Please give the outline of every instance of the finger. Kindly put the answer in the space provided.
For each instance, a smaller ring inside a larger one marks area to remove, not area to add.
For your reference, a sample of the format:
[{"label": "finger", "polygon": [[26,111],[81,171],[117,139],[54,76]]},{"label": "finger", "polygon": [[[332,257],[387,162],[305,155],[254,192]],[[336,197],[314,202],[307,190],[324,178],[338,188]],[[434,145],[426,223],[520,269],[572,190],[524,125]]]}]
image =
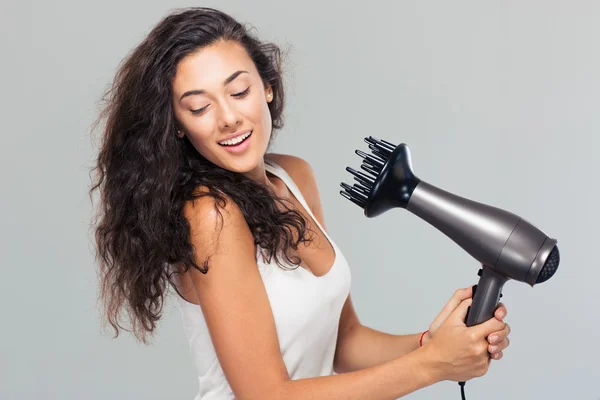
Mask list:
[{"label": "finger", "polygon": [[498,351],[500,352],[495,353],[490,356],[491,359],[495,360],[499,360],[503,357],[503,353],[502,351]]},{"label": "finger", "polygon": [[473,296],[473,289],[474,285],[471,285],[471,286],[464,288],[458,290],[456,295],[461,299],[461,301],[471,297]]},{"label": "finger", "polygon": [[492,344],[488,345],[488,352],[491,354],[504,350],[509,346],[510,342],[509,338],[506,338],[495,344]]},{"label": "finger", "polygon": [[468,298],[464,300],[455,308],[455,309],[450,316],[455,323],[460,325],[464,325],[467,313],[468,308],[472,303],[472,298]]},{"label": "finger", "polygon": [[504,304],[503,303],[499,303],[494,315],[498,320],[501,320],[506,317],[507,313],[507,310]]},{"label": "finger", "polygon": [[473,327],[477,331],[476,334],[484,337],[488,337],[488,340],[492,340],[492,336],[498,336],[501,331],[505,328],[506,323],[497,319],[493,317],[486,321]]},{"label": "finger", "polygon": [[496,345],[495,345],[497,350],[493,351],[495,352],[499,350],[502,351],[506,349],[510,344],[510,340],[509,338],[505,338],[505,339]]},{"label": "finger", "polygon": [[431,324],[430,327],[431,332],[434,332],[443,322],[447,320],[450,315],[454,312],[459,304],[464,300],[472,297],[473,289],[473,285],[466,288],[456,290],[448,302],[444,306]]},{"label": "finger", "polygon": [[442,309],[442,313],[449,315],[459,306],[461,302],[471,297],[472,297],[472,285],[471,287],[456,290],[448,301]]},{"label": "finger", "polygon": [[488,342],[491,344],[495,344],[505,339],[510,334],[511,330],[511,329],[508,323],[505,323],[505,327],[501,331],[495,332],[490,333],[488,336]]}]

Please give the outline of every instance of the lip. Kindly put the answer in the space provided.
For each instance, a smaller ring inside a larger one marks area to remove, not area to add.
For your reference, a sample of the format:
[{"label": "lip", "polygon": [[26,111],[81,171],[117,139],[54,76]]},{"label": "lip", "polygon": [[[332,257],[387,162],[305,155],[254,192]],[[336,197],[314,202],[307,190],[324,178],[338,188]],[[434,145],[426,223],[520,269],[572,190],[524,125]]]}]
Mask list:
[{"label": "lip", "polygon": [[217,143],[223,142],[223,141],[232,139],[244,134],[248,133],[252,131],[251,129],[247,129],[245,130],[239,131],[235,133],[229,135],[223,138],[219,139]]},{"label": "lip", "polygon": [[[250,136],[240,143],[236,145],[231,146],[227,146],[219,145],[219,147],[220,147],[226,151],[232,153],[241,153],[247,150],[250,145],[250,141],[254,138],[254,134],[251,134]],[[246,132],[241,132],[242,134],[248,132],[248,131],[244,131]],[[251,130],[250,130],[251,133],[253,131]]]}]

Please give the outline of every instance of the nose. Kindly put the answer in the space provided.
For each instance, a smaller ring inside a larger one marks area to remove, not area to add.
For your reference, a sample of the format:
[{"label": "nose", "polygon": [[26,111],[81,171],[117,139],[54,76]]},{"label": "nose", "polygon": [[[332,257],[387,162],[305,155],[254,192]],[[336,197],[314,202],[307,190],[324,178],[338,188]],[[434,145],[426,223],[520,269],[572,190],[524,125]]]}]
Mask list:
[{"label": "nose", "polygon": [[221,101],[219,125],[221,130],[225,130],[229,128],[235,127],[242,123],[242,118],[241,114],[231,102],[225,101]]}]

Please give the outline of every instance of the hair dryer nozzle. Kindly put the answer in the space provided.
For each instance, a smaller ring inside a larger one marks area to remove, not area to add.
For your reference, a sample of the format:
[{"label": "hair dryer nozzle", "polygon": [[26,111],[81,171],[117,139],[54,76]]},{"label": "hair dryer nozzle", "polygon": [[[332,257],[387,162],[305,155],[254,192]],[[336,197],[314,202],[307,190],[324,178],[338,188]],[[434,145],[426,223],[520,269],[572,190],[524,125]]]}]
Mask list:
[{"label": "hair dryer nozzle", "polygon": [[364,209],[365,216],[371,218],[397,207],[406,208],[412,193],[420,181],[413,172],[409,147],[403,143],[397,146],[389,142],[372,137],[364,138],[372,152],[372,156],[357,149],[355,153],[363,158],[363,163],[361,167],[368,174],[346,167],[347,171],[353,174],[358,183],[353,186],[344,183],[340,185],[346,190],[339,193]]}]

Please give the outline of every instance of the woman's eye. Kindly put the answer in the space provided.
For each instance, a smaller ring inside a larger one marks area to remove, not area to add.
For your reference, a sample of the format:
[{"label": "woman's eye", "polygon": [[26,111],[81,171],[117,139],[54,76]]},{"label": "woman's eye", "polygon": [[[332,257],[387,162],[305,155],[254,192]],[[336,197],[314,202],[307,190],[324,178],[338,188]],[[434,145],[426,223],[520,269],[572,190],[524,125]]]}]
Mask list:
[{"label": "woman's eye", "polygon": [[209,105],[205,106],[199,109],[195,110],[191,110],[192,114],[199,114],[203,112],[208,106]]},{"label": "woman's eye", "polygon": [[247,89],[241,92],[236,93],[231,96],[235,97],[242,97],[248,94],[250,90],[250,87],[247,88]]}]

